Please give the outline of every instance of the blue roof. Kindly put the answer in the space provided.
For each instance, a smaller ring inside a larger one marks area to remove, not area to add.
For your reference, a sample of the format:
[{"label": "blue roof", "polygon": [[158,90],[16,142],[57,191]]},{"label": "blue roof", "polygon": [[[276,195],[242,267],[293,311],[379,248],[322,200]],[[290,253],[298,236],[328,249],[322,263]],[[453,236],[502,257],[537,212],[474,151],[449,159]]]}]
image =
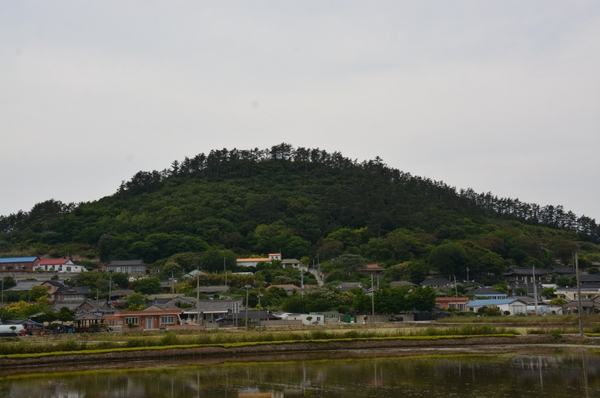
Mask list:
[{"label": "blue roof", "polygon": [[8,263],[27,262],[33,262],[38,259],[37,255],[32,257],[20,257],[4,258],[0,258],[0,263]]},{"label": "blue roof", "polygon": [[[495,306],[508,304],[512,303],[516,301],[522,301],[516,298],[507,298],[505,299],[494,299],[474,300],[469,302],[467,306],[469,307],[488,306]],[[523,304],[525,304],[524,301]]]}]

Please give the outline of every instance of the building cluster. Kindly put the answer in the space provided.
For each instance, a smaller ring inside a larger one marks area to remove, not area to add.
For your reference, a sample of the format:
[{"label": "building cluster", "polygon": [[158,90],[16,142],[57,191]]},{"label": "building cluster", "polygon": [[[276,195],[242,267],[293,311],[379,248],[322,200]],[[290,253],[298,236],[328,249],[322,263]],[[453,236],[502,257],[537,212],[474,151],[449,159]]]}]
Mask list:
[{"label": "building cluster", "polygon": [[[190,329],[230,326],[284,324],[321,324],[327,322],[344,321],[344,317],[337,313],[302,314],[272,313],[262,310],[253,310],[244,306],[244,300],[231,298],[215,300],[216,296],[227,297],[228,286],[199,286],[198,293],[209,298],[201,300],[174,293],[172,281],[162,283],[163,293],[147,297],[147,307],[140,311],[125,310],[125,298],[135,292],[131,290],[111,290],[107,299],[101,300],[90,298],[90,287],[69,287],[59,280],[36,281],[32,280],[18,280],[17,285],[5,291],[30,291],[34,285],[44,285],[53,304],[52,310],[56,312],[65,307],[75,313],[74,328],[84,329],[106,327],[115,330]],[[580,300],[585,312],[600,312],[600,274],[581,273],[579,286],[559,286],[551,282],[558,277],[572,278],[575,274],[573,269],[566,267],[556,267],[551,270],[515,267],[503,274],[509,292],[501,292],[473,281],[459,282],[437,277],[427,278],[418,285],[434,288],[438,293],[435,306],[440,310],[451,310],[481,313],[485,310],[491,308],[504,315],[536,314],[541,315],[574,312]],[[6,273],[36,272],[73,273],[86,272],[85,267],[76,264],[68,258],[44,259],[33,257],[0,258],[0,270]],[[336,288],[342,292],[361,288],[367,295],[373,295],[379,289],[379,277],[385,269],[376,264],[368,264],[362,269],[371,276],[370,286],[364,286],[359,282],[342,282]],[[148,266],[141,260],[115,260],[103,265],[102,271],[125,273],[137,278],[148,274]],[[293,267],[306,270],[297,259],[282,259],[281,253],[273,253],[266,257],[239,258],[237,265],[248,267],[275,260],[281,262],[284,267]],[[290,294],[307,292],[314,286],[292,284],[272,285],[268,288],[278,287]],[[395,281],[390,283],[390,287],[405,286],[417,286],[408,281]],[[554,288],[552,297],[542,297],[542,291]],[[550,302],[552,298],[562,298],[566,304],[560,305]],[[403,314],[402,320],[417,319],[409,314]],[[321,286],[324,280],[319,272],[317,280]],[[459,285],[464,294],[458,295]],[[376,320],[387,320],[386,316],[380,317]]]},{"label": "building cluster", "polygon": [[[600,274],[588,274],[582,271],[579,276],[580,283],[578,287],[575,283],[570,286],[560,286],[555,283],[557,278],[562,277],[572,280],[575,276],[575,270],[569,267],[555,267],[551,270],[519,267],[514,267],[502,274],[508,288],[508,294],[482,285],[474,281],[457,282],[442,278],[428,278],[419,285],[432,287],[440,292],[440,296],[436,300],[436,305],[439,309],[478,312],[488,308],[498,308],[503,315],[525,315],[532,314],[543,315],[572,313],[576,311],[580,300],[583,312],[588,313],[600,312]],[[467,287],[466,297],[461,297],[457,294],[445,294],[445,292],[452,293],[460,284]],[[542,292],[549,290],[553,292],[550,296],[543,296]],[[564,299],[561,305],[556,302],[556,298]]]}]

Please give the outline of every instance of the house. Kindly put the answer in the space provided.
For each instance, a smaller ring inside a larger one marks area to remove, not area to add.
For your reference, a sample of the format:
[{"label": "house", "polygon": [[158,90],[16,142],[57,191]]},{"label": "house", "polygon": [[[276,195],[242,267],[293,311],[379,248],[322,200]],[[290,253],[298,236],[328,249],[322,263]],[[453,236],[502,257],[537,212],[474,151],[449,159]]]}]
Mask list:
[{"label": "house", "polygon": [[507,298],[507,294],[500,292],[490,288],[481,287],[474,290],[469,293],[473,295],[478,299],[502,299]]},{"label": "house", "polygon": [[273,288],[280,288],[286,291],[286,292],[289,296],[295,292],[299,292],[303,289],[293,284],[273,284],[266,288],[269,290]]},{"label": "house", "polygon": [[104,323],[105,316],[114,314],[116,312],[114,308],[109,307],[107,302],[104,300],[93,300],[87,299],[83,302],[67,301],[56,301],[51,310],[55,312],[60,312],[61,308],[65,307],[74,312],[74,320],[76,323],[76,329],[86,329],[92,327],[100,328],[98,327]]},{"label": "house", "polygon": [[299,260],[295,259],[282,259],[281,262],[282,267],[285,268],[289,266],[296,268],[300,268],[301,267],[301,263]]},{"label": "house", "polygon": [[135,293],[135,291],[130,289],[121,289],[117,290],[113,290],[110,292],[109,301],[116,301],[123,300],[125,297]]},{"label": "house", "polygon": [[[591,314],[600,312],[600,296],[590,300],[581,300],[582,313],[587,314]],[[563,308],[563,313],[570,314],[577,313],[579,304],[576,300],[566,304]]]},{"label": "house", "polygon": [[77,273],[86,272],[87,270],[84,266],[75,264],[70,259],[64,258],[60,258],[56,259],[41,259],[34,265],[33,270],[37,271],[41,271],[62,272]]},{"label": "house", "polygon": [[390,282],[390,287],[415,287],[416,285],[414,283],[406,281],[392,281],[394,282]]},{"label": "house", "polygon": [[258,264],[277,260],[281,260],[281,253],[272,253],[267,257],[245,258],[240,258],[236,260],[236,264],[239,266],[252,267],[256,267]]},{"label": "house", "polygon": [[527,313],[531,313],[535,314],[537,311],[537,315],[563,315],[563,307],[554,305],[550,305],[542,302],[543,303],[538,303],[537,308],[535,304],[531,304],[527,305]]},{"label": "house", "polygon": [[30,290],[35,286],[39,286],[45,283],[45,282],[38,281],[34,280],[19,280],[21,281],[16,281],[16,285],[8,289],[5,290],[8,291],[16,291],[25,292]]},{"label": "house", "polygon": [[470,301],[467,305],[468,310],[473,312],[477,312],[480,308],[487,307],[498,307],[503,314],[508,311],[510,315],[525,314],[527,313],[527,304],[519,299],[511,298],[506,298],[504,299],[492,299],[478,300]]},{"label": "house", "polygon": [[287,320],[302,321],[302,325],[321,325],[325,323],[325,316],[322,314],[318,314],[312,313],[308,314],[294,313],[283,313],[280,319]]},{"label": "house", "polygon": [[160,281],[160,286],[162,290],[162,293],[166,294],[171,293],[173,293],[175,288],[176,280],[172,280],[168,281]]},{"label": "house", "polygon": [[184,323],[193,324],[197,324],[198,315],[204,323],[214,323],[218,320],[226,317],[231,314],[239,314],[240,312],[244,312],[243,299],[234,299],[232,300],[201,300],[193,308],[185,309],[182,316]]},{"label": "house", "polygon": [[182,309],[172,309],[174,310],[163,309],[157,306],[152,306],[140,311],[127,311],[117,312],[111,315],[106,315],[104,319],[105,323],[112,327],[118,327],[127,328],[131,330],[149,330],[166,329],[170,326],[182,325],[181,320]]},{"label": "house", "polygon": [[460,311],[466,311],[469,300],[467,297],[437,297],[435,300],[435,305],[437,308],[446,310],[451,309],[456,309]]},{"label": "house", "polygon": [[582,289],[585,285],[585,287],[595,287],[599,289],[600,289],[600,274],[580,274],[579,277],[579,281],[581,285]]},{"label": "house", "polygon": [[71,287],[67,286],[62,286],[55,291],[51,297],[53,301],[81,302],[85,301],[85,300],[90,293],[90,286]]},{"label": "house", "polygon": [[140,259],[135,260],[117,260],[111,261],[107,264],[102,267],[105,272],[111,272],[128,273],[128,274],[141,276],[142,275],[146,275],[148,270],[148,266]]},{"label": "house", "polygon": [[229,291],[229,286],[223,285],[219,285],[217,286],[200,286],[198,289],[199,292],[204,295],[210,299],[214,299],[219,295]]},{"label": "house", "polygon": [[0,271],[6,272],[9,271],[32,271],[40,259],[36,256],[31,256],[29,257],[20,257],[0,258]]},{"label": "house", "polygon": [[513,287],[516,285],[532,284],[534,279],[534,271],[535,273],[535,279],[537,283],[540,279],[540,278],[544,276],[552,273],[552,271],[540,269],[536,269],[529,267],[511,267],[508,271],[503,273],[502,275],[508,282],[509,286]]},{"label": "house", "polygon": [[427,278],[419,284],[422,287],[430,287],[437,290],[443,289],[447,289],[453,287],[454,287],[454,283],[449,281],[448,279],[442,278]]},{"label": "house", "polygon": [[65,286],[64,282],[59,280],[49,280],[42,283],[42,285],[46,286],[49,290],[49,294],[51,298],[54,297],[55,292],[59,289]]},{"label": "house", "polygon": [[341,282],[336,288],[342,292],[344,292],[357,288],[362,289],[364,290],[361,283],[359,282]]},{"label": "house", "polygon": [[194,278],[197,276],[201,276],[206,274],[205,273],[199,270],[193,270],[188,273],[184,275],[183,274],[183,279],[187,279]]},{"label": "house", "polygon": [[324,316],[324,319],[325,323],[338,323],[340,320],[341,314],[337,311],[327,311],[323,312],[319,312],[319,313],[314,312],[310,312],[309,315],[315,315]]},{"label": "house", "polygon": [[[580,286],[581,300],[593,300],[600,297],[600,286]],[[569,302],[578,300],[577,288],[558,288],[554,294],[558,297],[564,299]]]},{"label": "house", "polygon": [[251,325],[258,326],[259,322],[272,321],[276,321],[282,319],[265,310],[249,310],[247,311],[243,310],[237,313],[231,313],[222,318],[217,319],[216,322],[223,326],[244,326],[246,317],[248,318],[248,324]]},{"label": "house", "polygon": [[384,268],[380,266],[376,263],[372,263],[374,264],[368,264],[364,266],[362,270],[368,273],[377,275],[385,271],[385,268]]}]

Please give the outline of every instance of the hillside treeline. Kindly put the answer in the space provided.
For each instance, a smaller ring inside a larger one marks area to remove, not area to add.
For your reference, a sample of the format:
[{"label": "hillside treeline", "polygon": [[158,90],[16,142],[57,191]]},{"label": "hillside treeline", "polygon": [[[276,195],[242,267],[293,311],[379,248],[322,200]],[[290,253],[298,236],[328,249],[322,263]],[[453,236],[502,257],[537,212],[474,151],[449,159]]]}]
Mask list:
[{"label": "hillside treeline", "polygon": [[494,196],[490,193],[477,194],[471,189],[458,191],[445,183],[417,176],[389,167],[379,158],[361,162],[344,157],[341,153],[281,144],[265,150],[218,150],[173,162],[170,168],[160,171],[140,171],[120,186],[115,194],[93,202],[73,204],[50,200],[37,204],[29,211],[0,217],[0,254],[7,255],[24,254],[57,256],[70,254],[97,260],[142,258],[149,263],[164,263],[177,253],[201,253],[203,266],[222,270],[224,260],[232,267],[236,256],[282,252],[285,258],[305,258],[326,262],[343,254],[359,256],[359,262],[376,261],[389,268],[407,262],[416,274],[423,275],[427,269],[442,270],[444,274],[466,275],[466,267],[475,272],[497,274],[511,265],[550,267],[558,261],[568,263],[574,250],[588,251],[588,263],[595,261],[599,228],[595,220],[566,211],[560,206],[542,206]]}]

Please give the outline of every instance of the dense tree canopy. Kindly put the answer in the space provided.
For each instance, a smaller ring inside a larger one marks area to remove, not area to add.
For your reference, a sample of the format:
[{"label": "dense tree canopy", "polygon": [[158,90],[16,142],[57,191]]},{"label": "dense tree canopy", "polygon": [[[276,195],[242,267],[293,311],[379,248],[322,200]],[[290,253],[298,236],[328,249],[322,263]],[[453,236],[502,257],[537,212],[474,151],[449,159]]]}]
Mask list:
[{"label": "dense tree canopy", "polygon": [[[37,204],[29,211],[0,217],[0,256],[27,254],[54,257],[71,255],[89,261],[90,268],[110,259],[143,259],[154,266],[160,278],[178,277],[198,267],[207,272],[236,271],[235,257],[281,252],[285,258],[305,258],[308,263],[319,263],[328,274],[326,282],[359,281],[369,277],[359,269],[369,262],[377,262],[387,270],[381,277],[382,284],[400,278],[420,283],[432,270],[459,278],[492,277],[512,266],[553,267],[559,261],[566,265],[572,261],[572,251],[580,251],[583,267],[600,262],[600,251],[597,245],[599,226],[587,216],[578,217],[560,206],[542,206],[494,196],[490,193],[479,194],[470,189],[458,190],[445,184],[388,167],[381,159],[359,162],[320,149],[296,148],[284,143],[267,149],[223,149],[173,162],[169,168],[161,171],[139,172],[120,186],[115,194],[89,203],[66,204],[53,199]],[[263,277],[273,283],[295,280],[296,276],[265,270]],[[106,277],[83,277],[91,287],[105,293]],[[137,290],[157,291],[156,286],[138,286]],[[117,282],[122,288],[129,287],[129,280]]]}]

